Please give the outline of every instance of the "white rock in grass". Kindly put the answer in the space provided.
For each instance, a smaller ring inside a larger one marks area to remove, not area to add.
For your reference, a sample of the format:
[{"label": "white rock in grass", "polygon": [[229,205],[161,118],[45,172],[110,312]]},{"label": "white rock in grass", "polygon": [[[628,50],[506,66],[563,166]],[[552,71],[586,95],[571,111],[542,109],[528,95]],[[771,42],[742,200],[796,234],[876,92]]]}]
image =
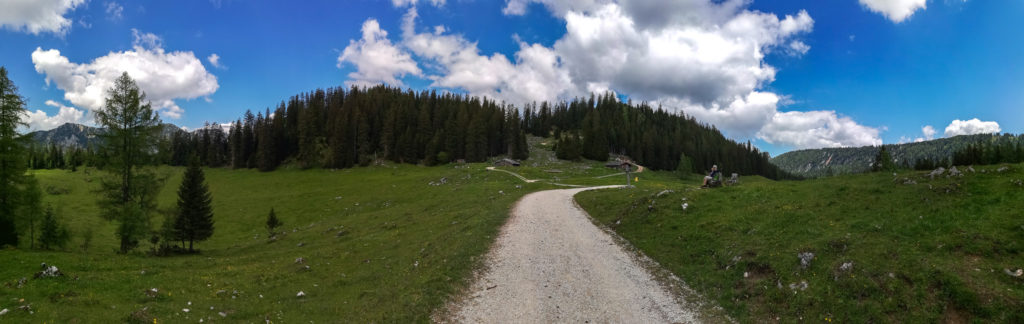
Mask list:
[{"label": "white rock in grass", "polygon": [[0,310],[0,316],[7,314],[9,311],[9,310],[5,308],[6,309]]},{"label": "white rock in grass", "polygon": [[184,308],[183,307],[182,312],[187,313],[191,312],[190,311],[190,309],[186,308]]},{"label": "white rock in grass", "polygon": [[296,297],[301,298],[305,296],[306,294],[302,291],[301,291],[297,293]]}]

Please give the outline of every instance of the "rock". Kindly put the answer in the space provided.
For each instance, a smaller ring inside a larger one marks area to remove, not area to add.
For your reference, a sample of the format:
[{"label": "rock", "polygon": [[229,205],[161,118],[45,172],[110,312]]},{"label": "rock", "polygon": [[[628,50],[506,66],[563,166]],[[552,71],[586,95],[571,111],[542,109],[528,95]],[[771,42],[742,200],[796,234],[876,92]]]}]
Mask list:
[{"label": "rock", "polygon": [[219,312],[218,315],[220,315],[222,317],[227,317],[227,313],[223,312]]},{"label": "rock", "polygon": [[300,257],[295,259],[295,264],[304,264],[306,261],[307,260],[301,257]]},{"label": "rock", "polygon": [[916,185],[917,183],[916,181],[908,178],[904,178],[903,180],[903,184],[906,185]]},{"label": "rock", "polygon": [[187,313],[191,312],[190,311],[190,309],[188,308],[184,308],[183,307],[182,312]]},{"label": "rock", "polygon": [[656,197],[660,197],[659,198],[665,195],[672,193],[674,193],[674,190],[668,189],[662,191],[657,194],[656,193]]},{"label": "rock", "polygon": [[146,289],[145,293],[148,297],[152,298],[156,298],[158,295],[158,289],[156,288],[152,288],[147,290]]},{"label": "rock", "polygon": [[0,316],[7,314],[9,311],[9,310],[5,308],[5,309],[0,310]]},{"label": "rock", "polygon": [[297,244],[297,247],[302,247],[306,244],[303,242],[301,242]]},{"label": "rock", "polygon": [[946,169],[942,167],[940,167],[936,169],[928,174],[928,175],[933,181],[935,176],[940,176],[945,173]]},{"label": "rock", "polygon": [[974,168],[972,166],[968,166],[966,170],[972,173],[976,172]]},{"label": "rock", "polygon": [[1023,181],[1019,179],[1014,179],[1016,180],[1011,180],[1011,184],[1012,183],[1018,186],[1024,186],[1024,181]]},{"label": "rock", "polygon": [[303,291],[299,291],[296,296],[297,298],[301,298],[305,296],[306,295]]},{"label": "rock", "polygon": [[1009,167],[1005,166],[1003,166],[999,168],[995,171],[998,172],[1004,172],[1009,170]]},{"label": "rock", "polygon": [[956,177],[961,177],[964,175],[954,166],[949,169],[949,176]]},{"label": "rock", "polygon": [[789,288],[792,290],[800,290],[802,291],[807,289],[809,285],[808,284],[805,280],[803,280],[799,283],[793,283],[789,284]]},{"label": "rock", "polygon": [[687,204],[689,203],[684,203],[680,205],[682,206],[681,207],[683,211],[686,211],[687,210],[689,205]]},{"label": "rock", "polygon": [[851,270],[853,266],[853,262],[845,262],[839,267],[840,271],[847,271]]},{"label": "rock", "polygon": [[810,261],[816,256],[813,252],[802,252],[798,254],[798,258],[800,259],[801,267],[802,268],[806,268],[810,265]]},{"label": "rock", "polygon": [[1012,271],[1009,269],[1004,269],[1004,272],[1008,275],[1019,278],[1022,276],[1024,276],[1024,269],[1017,269],[1016,271]]},{"label": "rock", "polygon": [[336,233],[336,237],[340,237],[346,235],[348,231],[342,230]]},{"label": "rock", "polygon": [[43,265],[44,270],[39,272],[35,274],[34,278],[47,278],[63,276],[64,274],[55,266],[47,266],[44,262]]},{"label": "rock", "polygon": [[17,283],[17,288],[22,288],[25,284],[27,282],[27,278],[25,277],[23,277],[19,279]]}]

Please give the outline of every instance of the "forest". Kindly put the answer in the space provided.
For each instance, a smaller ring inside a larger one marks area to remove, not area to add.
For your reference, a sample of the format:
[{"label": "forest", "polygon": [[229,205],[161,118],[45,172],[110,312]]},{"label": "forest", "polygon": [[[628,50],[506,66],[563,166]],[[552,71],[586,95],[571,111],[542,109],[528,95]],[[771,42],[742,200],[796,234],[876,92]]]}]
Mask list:
[{"label": "forest", "polygon": [[[250,110],[229,125],[210,124],[191,132],[179,131],[165,132],[165,138],[157,144],[154,163],[184,166],[192,154],[197,154],[202,165],[212,167],[249,168],[270,171],[282,165],[293,165],[300,168],[344,168],[369,165],[377,161],[431,165],[460,161],[481,162],[490,157],[506,155],[516,160],[529,157],[525,134],[555,139],[559,158],[574,160],[582,158],[605,161],[613,154],[628,156],[638,163],[655,170],[683,170],[689,172],[704,172],[716,163],[726,171],[778,179],[795,178],[768,162],[769,156],[748,143],[740,143],[726,138],[713,126],[700,123],[692,117],[641,104],[620,101],[611,93],[575,99],[567,102],[531,104],[521,110],[507,104],[465,95],[432,91],[417,92],[382,85],[368,88],[328,88],[295,95],[271,109],[254,113]],[[63,148],[51,144],[30,149],[32,168],[70,168],[83,163],[100,162],[92,149]]]}]

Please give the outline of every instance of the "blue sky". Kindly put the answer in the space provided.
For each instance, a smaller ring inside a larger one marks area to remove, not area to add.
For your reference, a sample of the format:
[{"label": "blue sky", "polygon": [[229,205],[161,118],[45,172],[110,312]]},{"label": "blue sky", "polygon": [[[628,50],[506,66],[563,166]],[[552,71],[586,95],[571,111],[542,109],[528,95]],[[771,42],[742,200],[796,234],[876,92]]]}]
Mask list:
[{"label": "blue sky", "polygon": [[[317,88],[384,83],[417,89],[431,88],[494,97],[517,105],[538,100],[563,100],[595,91],[615,91],[620,97],[649,102],[714,124],[733,139],[748,140],[775,155],[792,149],[902,142],[960,134],[997,131],[1019,133],[1024,126],[1021,110],[1024,99],[1024,47],[1024,3],[963,0],[714,1],[590,0],[383,0],[277,2],[217,0],[169,1],[0,0],[7,13],[0,13],[0,61],[29,102],[33,129],[48,129],[67,121],[92,123],[89,111],[102,105],[101,90],[118,71],[129,70],[152,99],[166,121],[195,129],[206,121],[226,123],[239,117],[247,109],[262,111],[295,94]],[[932,134],[921,131],[931,125]]]}]

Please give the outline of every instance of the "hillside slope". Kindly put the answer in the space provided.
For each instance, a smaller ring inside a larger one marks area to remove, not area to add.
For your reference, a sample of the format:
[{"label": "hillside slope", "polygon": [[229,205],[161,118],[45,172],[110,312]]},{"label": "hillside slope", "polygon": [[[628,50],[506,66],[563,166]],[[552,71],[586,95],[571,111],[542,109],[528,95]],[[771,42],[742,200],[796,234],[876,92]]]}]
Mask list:
[{"label": "hillside slope", "polygon": [[[833,175],[860,173],[870,170],[872,164],[879,149],[876,145],[852,148],[831,148],[811,149],[788,152],[772,158],[770,162],[788,172],[801,176],[810,178]],[[954,152],[965,148],[969,145],[979,143],[1001,143],[1005,142],[1024,143],[1024,135],[1016,136],[1010,135],[975,134],[977,135],[964,135],[915,143],[895,144],[886,146],[897,165],[912,166],[918,159],[928,159],[938,161],[949,160]]]},{"label": "hillside slope", "polygon": [[902,172],[895,178],[889,173],[872,173],[799,181],[770,181],[755,177],[741,177],[740,185],[697,191],[694,184],[642,182],[630,196],[612,189],[577,194],[577,201],[599,222],[605,224],[685,281],[698,293],[718,303],[738,322],[941,323],[999,322],[1020,324],[1024,319],[1024,276],[1017,275],[1024,263],[1024,164],[973,167],[977,172],[966,171],[962,177],[929,177],[925,171]]}]

